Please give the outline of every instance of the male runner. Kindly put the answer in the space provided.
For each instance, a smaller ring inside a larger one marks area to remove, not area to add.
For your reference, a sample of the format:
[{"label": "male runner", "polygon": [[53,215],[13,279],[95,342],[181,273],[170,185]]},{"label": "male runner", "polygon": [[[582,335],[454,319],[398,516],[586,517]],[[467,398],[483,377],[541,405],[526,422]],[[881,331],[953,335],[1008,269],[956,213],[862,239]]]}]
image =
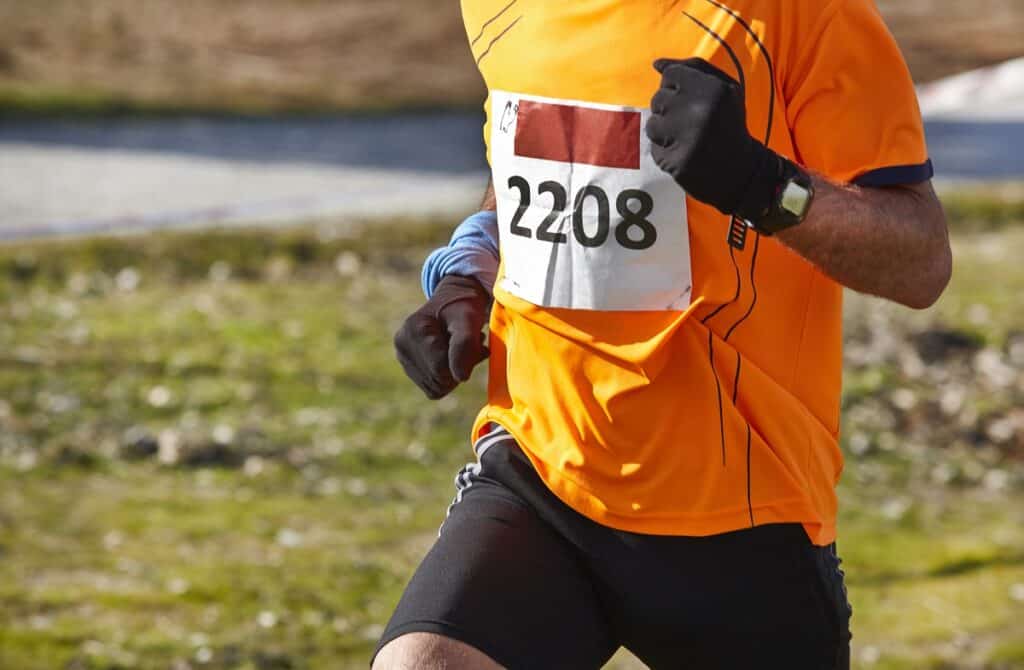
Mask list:
[{"label": "male runner", "polygon": [[472,50],[489,90],[485,133],[493,180],[482,212],[460,225],[451,245],[428,258],[423,280],[430,300],[406,321],[395,340],[405,372],[433,399],[449,393],[487,353],[480,336],[489,310],[489,399],[473,429],[477,461],[458,474],[456,498],[434,546],[410,583],[381,640],[374,668],[600,668],[621,645],[654,668],[849,668],[849,610],[835,552],[836,484],[843,465],[838,442],[841,369],[842,286],[922,309],[934,303],[948,282],[952,264],[944,215],[930,185],[932,173],[911,78],[872,0],[572,0],[462,0]]}]

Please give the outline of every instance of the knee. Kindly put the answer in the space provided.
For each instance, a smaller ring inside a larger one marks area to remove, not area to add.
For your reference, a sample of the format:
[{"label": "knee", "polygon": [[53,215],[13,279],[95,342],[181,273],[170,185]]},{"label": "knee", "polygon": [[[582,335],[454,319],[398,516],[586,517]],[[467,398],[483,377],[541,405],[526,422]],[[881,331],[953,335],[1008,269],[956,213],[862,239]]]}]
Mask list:
[{"label": "knee", "polygon": [[480,651],[469,645],[440,635],[429,633],[410,633],[397,638],[388,643],[382,648],[373,661],[372,670],[503,670],[501,666]]}]

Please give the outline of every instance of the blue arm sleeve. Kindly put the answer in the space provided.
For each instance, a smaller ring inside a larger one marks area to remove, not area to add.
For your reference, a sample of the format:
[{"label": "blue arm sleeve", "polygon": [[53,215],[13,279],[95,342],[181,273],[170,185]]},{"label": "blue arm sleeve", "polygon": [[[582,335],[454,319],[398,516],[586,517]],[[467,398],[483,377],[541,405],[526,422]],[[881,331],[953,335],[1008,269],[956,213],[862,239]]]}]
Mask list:
[{"label": "blue arm sleeve", "polygon": [[478,280],[492,294],[499,263],[498,230],[497,214],[492,211],[483,211],[469,217],[456,228],[448,246],[437,249],[429,255],[424,264],[421,277],[423,291],[428,299],[433,295],[437,285],[445,275],[471,276]]}]

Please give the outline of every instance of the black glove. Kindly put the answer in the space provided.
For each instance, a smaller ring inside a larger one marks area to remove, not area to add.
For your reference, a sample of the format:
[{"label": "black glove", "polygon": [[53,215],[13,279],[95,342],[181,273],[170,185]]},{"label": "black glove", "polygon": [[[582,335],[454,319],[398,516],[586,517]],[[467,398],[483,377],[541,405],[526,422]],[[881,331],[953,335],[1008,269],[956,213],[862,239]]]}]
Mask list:
[{"label": "black glove", "polygon": [[489,356],[482,331],[488,319],[491,297],[478,281],[472,278],[449,275],[441,280],[430,300],[406,319],[394,338],[397,357],[407,375],[431,399],[439,399],[450,393],[460,383],[468,380],[474,367]]},{"label": "black glove", "polygon": [[747,129],[744,93],[739,83],[706,61],[695,58],[686,60],[659,59],[653,66],[662,76],[661,88],[653,97],[646,132],[652,143],[651,151],[656,163],[693,197],[714,207],[726,215],[733,215],[755,223],[773,207],[788,161],[752,137]]}]

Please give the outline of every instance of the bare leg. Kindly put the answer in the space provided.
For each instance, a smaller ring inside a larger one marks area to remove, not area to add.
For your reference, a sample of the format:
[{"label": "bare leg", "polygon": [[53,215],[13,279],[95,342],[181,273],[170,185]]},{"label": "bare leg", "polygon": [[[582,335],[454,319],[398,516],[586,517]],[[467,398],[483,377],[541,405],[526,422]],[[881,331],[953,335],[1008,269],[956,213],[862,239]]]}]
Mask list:
[{"label": "bare leg", "polygon": [[505,669],[479,650],[469,645],[440,635],[428,633],[410,633],[397,638],[384,646],[378,654],[373,663],[372,670],[503,670]]}]

